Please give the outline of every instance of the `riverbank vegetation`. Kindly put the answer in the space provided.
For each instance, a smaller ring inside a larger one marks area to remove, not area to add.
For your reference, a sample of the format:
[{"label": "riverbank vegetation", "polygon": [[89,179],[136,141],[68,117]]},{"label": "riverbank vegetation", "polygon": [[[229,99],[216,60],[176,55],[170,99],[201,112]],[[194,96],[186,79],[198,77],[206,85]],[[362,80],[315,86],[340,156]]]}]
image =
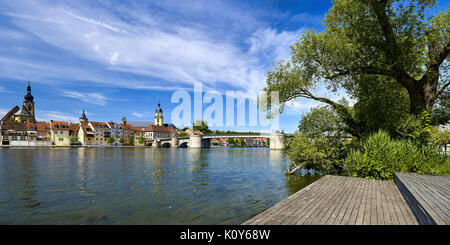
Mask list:
[{"label": "riverbank vegetation", "polygon": [[[272,91],[278,91],[282,111],[286,103],[302,98],[322,102],[323,106],[316,107],[302,116],[298,131],[286,150],[287,156],[292,160],[292,169],[314,169],[322,172],[378,179],[391,179],[394,172],[414,172],[426,174],[450,174],[450,158],[438,150],[450,143],[448,128],[450,116],[449,63],[448,56],[450,52],[450,21],[449,6],[434,15],[427,14],[436,7],[436,1],[374,1],[336,0],[323,21],[325,30],[319,33],[313,30],[305,31],[299,40],[291,46],[292,56],[289,61],[281,61],[267,75],[267,85],[265,89],[269,100]],[[336,94],[345,92],[352,100],[334,100],[319,94],[317,87]]]}]

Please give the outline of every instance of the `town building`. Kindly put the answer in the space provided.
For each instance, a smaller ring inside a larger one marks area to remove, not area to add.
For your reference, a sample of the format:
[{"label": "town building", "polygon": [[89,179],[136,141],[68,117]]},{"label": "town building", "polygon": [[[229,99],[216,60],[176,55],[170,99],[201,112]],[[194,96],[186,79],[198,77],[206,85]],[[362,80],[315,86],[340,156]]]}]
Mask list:
[{"label": "town building", "polygon": [[169,129],[163,126],[155,125],[151,125],[145,129],[145,140],[148,141],[149,141],[162,138],[171,138],[173,134],[172,133]]},{"label": "town building", "polygon": [[2,145],[17,146],[27,146],[29,145],[28,140],[28,134],[26,124],[12,121],[5,121],[1,123],[1,125]]},{"label": "town building", "polygon": [[71,138],[71,143],[74,144],[79,143],[78,136],[79,131],[80,127],[80,124],[78,123],[69,123],[69,134]]},{"label": "town building", "polygon": [[86,116],[84,109],[81,116],[79,119],[79,126],[77,136],[77,141],[83,145],[90,145],[94,144],[94,142],[95,136],[94,131],[89,124],[89,120]]},{"label": "town building", "polygon": [[[134,145],[137,146],[144,146],[146,145],[145,136],[145,131],[139,128],[134,128]],[[142,143],[141,138],[142,136],[144,139],[144,140]]]},{"label": "town building", "polygon": [[108,127],[110,128],[111,134],[111,135],[114,139],[114,145],[121,145],[120,140],[123,136],[123,131],[122,127],[119,123],[115,123],[111,121],[112,122],[107,122]]},{"label": "town building", "polygon": [[51,120],[50,122],[51,136],[51,140],[53,144],[53,145],[60,146],[70,146],[71,144],[71,138],[70,134],[69,123],[67,122],[55,121]]},{"label": "town building", "polygon": [[126,117],[123,117],[122,119],[122,123],[120,125],[122,129],[123,136],[124,142],[124,144],[128,144],[129,142],[130,137],[134,137],[134,132],[135,132],[134,128],[131,124],[127,123],[127,121]]},{"label": "town building", "polygon": [[186,133],[190,136],[197,135],[203,135],[203,133],[201,131],[197,130],[189,129],[189,128],[185,130],[184,133]]},{"label": "town building", "polygon": [[34,98],[31,94],[31,89],[30,82],[28,82],[27,90],[27,94],[24,97],[24,101],[21,107],[15,106],[0,120],[3,121],[7,121],[23,123],[32,122],[36,122],[35,115],[35,105]]},{"label": "town building", "polygon": [[88,123],[93,131],[95,136],[93,144],[96,145],[108,145],[107,140],[111,135],[111,131],[107,124],[108,123],[100,122],[89,121],[89,123]]},{"label": "town building", "polygon": [[94,132],[91,127],[88,123],[81,123],[81,121],[79,125],[78,136],[78,142],[79,142],[83,145],[93,145],[94,143],[95,136]]},{"label": "town building", "polygon": [[50,145],[51,143],[51,131],[50,124],[45,122],[28,122],[30,123],[26,123],[26,126],[28,134],[28,141],[36,141],[36,145]]}]

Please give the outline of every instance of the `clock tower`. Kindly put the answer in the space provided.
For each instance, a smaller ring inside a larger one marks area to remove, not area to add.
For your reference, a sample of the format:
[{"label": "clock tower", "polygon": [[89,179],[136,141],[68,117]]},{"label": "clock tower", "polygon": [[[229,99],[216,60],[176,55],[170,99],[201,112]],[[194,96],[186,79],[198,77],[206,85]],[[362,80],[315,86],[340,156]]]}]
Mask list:
[{"label": "clock tower", "polygon": [[[35,107],[34,98],[31,94],[31,89],[30,82],[28,82],[27,90],[27,94],[24,97],[25,100],[24,100],[23,104],[30,114],[33,119],[35,118]],[[35,121],[34,119],[33,121]]]}]

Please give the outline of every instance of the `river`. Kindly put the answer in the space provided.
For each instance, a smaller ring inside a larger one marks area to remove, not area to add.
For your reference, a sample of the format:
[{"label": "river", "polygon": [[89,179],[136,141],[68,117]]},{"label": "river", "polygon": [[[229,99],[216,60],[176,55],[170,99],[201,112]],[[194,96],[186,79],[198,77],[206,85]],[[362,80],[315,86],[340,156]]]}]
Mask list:
[{"label": "river", "polygon": [[158,149],[144,148],[80,148],[0,148],[0,224],[240,224],[268,208],[316,180],[320,176],[307,174],[287,177],[282,173],[289,163],[281,153],[267,148]]}]

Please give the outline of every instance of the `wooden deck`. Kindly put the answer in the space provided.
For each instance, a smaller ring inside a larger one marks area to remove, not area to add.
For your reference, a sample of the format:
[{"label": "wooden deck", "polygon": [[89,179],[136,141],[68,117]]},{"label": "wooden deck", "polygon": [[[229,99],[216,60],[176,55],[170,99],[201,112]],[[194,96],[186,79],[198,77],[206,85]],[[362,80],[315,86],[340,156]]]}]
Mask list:
[{"label": "wooden deck", "polygon": [[272,207],[257,215],[243,224],[245,225],[415,225],[419,223],[405,200],[393,181],[381,181],[358,178],[327,175],[304,188]]},{"label": "wooden deck", "polygon": [[408,203],[420,224],[429,225],[435,224],[442,225],[450,225],[450,175],[427,175],[413,174],[395,173],[395,182]]}]

